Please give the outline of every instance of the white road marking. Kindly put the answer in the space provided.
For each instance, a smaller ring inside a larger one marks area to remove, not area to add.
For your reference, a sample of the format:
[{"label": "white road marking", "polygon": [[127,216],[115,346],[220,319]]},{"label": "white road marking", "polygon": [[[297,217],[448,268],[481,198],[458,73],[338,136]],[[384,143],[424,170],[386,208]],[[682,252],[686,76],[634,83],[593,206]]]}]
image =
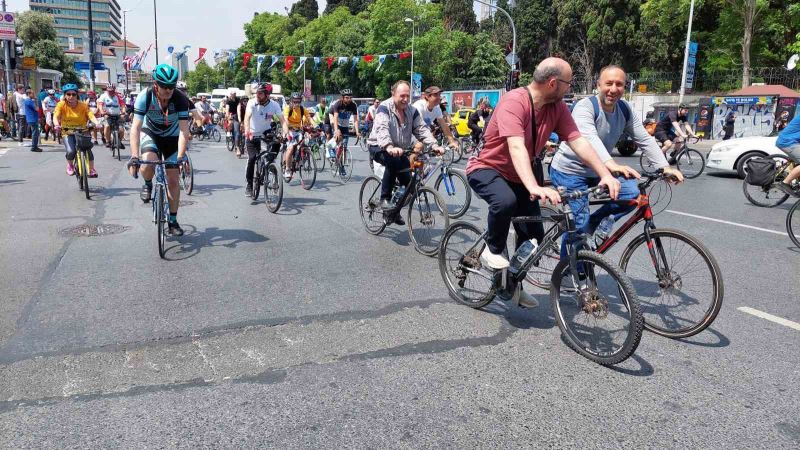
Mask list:
[{"label": "white road marking", "polygon": [[747,307],[737,307],[738,310],[773,322],[793,329],[799,331],[800,331],[800,323],[799,323],[770,314],[753,308]]},{"label": "white road marking", "polygon": [[691,217],[706,220],[725,224],[765,232],[775,234],[782,236],[788,236],[787,233],[764,228],[728,221],[705,216],[698,215],[672,210],[666,210],[664,211],[673,214]]},{"label": "white road marking", "polygon": [[10,149],[6,148],[2,148],[4,149],[0,149],[0,156],[1,156],[5,155],[8,151]]}]

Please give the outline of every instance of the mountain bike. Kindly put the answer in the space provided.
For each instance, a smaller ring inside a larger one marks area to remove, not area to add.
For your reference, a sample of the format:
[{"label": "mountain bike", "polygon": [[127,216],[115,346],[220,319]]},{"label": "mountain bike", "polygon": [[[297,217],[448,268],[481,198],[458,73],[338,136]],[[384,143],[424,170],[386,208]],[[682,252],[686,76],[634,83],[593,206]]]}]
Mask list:
[{"label": "mountain bike", "polygon": [[[153,186],[153,192],[151,201],[153,213],[153,221],[156,226],[159,256],[163,259],[166,251],[166,237],[168,225],[169,209],[169,199],[167,193],[166,171],[165,166],[175,167],[176,163],[179,167],[186,162],[187,156],[174,163],[161,160],[155,161],[139,160],[139,165],[151,165],[155,166],[155,174]],[[138,172],[135,177],[138,178]]]},{"label": "mountain bike", "polygon": [[[296,143],[289,166],[289,170],[291,174],[298,173],[300,178],[300,182],[303,189],[310,190],[315,183],[317,170],[316,162],[312,156],[311,151],[305,140],[305,134],[301,134],[300,140]],[[285,143],[281,150],[281,168],[283,172],[286,169],[283,156],[287,147]]]},{"label": "mountain bike", "polygon": [[[681,171],[685,178],[690,179],[696,178],[701,175],[705,167],[705,158],[702,153],[689,147],[690,139],[694,143],[699,142],[699,138],[689,138],[687,141],[681,144],[681,148],[672,152],[668,158],[674,158],[674,162],[669,165],[674,165]],[[640,157],[640,166],[644,172],[652,173],[656,171],[655,162],[651,161],[643,151]]]},{"label": "mountain bike", "polygon": [[[589,249],[586,238],[570,239],[567,248],[567,256],[557,263],[551,275],[550,286],[550,299],[556,320],[565,342],[576,352],[593,361],[603,365],[618,364],[632,355],[639,344],[643,330],[643,319],[636,291],[629,277],[606,257]],[[539,245],[526,258],[516,252],[510,258],[515,269],[494,270],[482,265],[480,256],[486,245],[487,232],[468,222],[457,221],[448,228],[442,241],[439,256],[440,273],[451,297],[460,303],[473,308],[483,308],[497,297],[518,305],[522,282],[526,279],[528,271],[537,266],[564,233],[577,234],[573,213],[567,200],[604,193],[600,187],[582,191],[562,192],[561,197],[565,202],[559,205],[560,211],[547,219],[553,224],[547,228]],[[512,219],[513,224],[545,222],[543,216],[526,216]]]},{"label": "mountain bike", "polygon": [[323,132],[316,128],[308,127],[305,131],[306,135],[305,139],[309,147],[318,172],[321,172],[325,170],[325,164],[327,159],[325,155],[325,141]]},{"label": "mountain bike", "polygon": [[461,171],[451,168],[452,162],[448,163],[442,156],[437,158],[428,158],[425,162],[423,184],[427,184],[428,181],[435,176],[434,189],[439,193],[446,204],[448,216],[452,219],[456,219],[464,215],[470,207],[472,194],[466,175]]},{"label": "mountain bike", "polygon": [[800,249],[800,198],[792,207],[787,213],[786,224],[787,232],[790,238],[795,245]]},{"label": "mountain bike", "polygon": [[[84,191],[86,200],[91,199],[88,183],[90,154],[93,147],[91,136],[89,133],[90,128],[74,128],[62,127],[60,132],[64,133],[68,131],[72,131],[75,137],[76,155],[74,162],[74,173],[80,190]],[[65,139],[69,137],[65,135]]]},{"label": "mountain bike", "polygon": [[111,149],[112,157],[116,154],[117,159],[121,161],[120,146],[119,129],[119,125],[120,115],[106,115],[106,121],[110,128],[111,145]]},{"label": "mountain bike", "polygon": [[283,182],[282,173],[275,159],[281,151],[275,151],[273,143],[281,143],[284,141],[271,131],[265,131],[262,137],[253,137],[254,144],[260,148],[262,142],[266,145],[266,149],[260,151],[257,157],[254,173],[251,198],[256,201],[259,196],[259,192],[262,186],[264,187],[264,194],[268,211],[275,214],[281,206],[283,194]]},{"label": "mountain bike", "polygon": [[344,184],[351,179],[353,171],[353,157],[352,152],[348,149],[349,137],[348,135],[343,135],[341,141],[337,146],[333,155],[329,160],[331,176],[335,178],[339,177]]},{"label": "mountain bike", "polygon": [[[777,183],[783,182],[786,177],[797,165],[794,161],[783,155],[772,155],[768,157],[774,161],[775,167],[775,172],[771,183],[761,186],[753,185],[749,184],[747,178],[743,181],[743,192],[748,201],[756,206],[767,207],[774,207],[783,204],[790,196],[777,187]],[[798,186],[800,183],[796,182]]]},{"label": "mountain bike", "polygon": [[[449,224],[449,220],[446,203],[439,193],[424,185],[424,170],[427,153],[423,152],[416,159],[409,169],[412,175],[409,184],[401,189],[402,195],[398,194],[398,187],[396,186],[392,196],[394,207],[389,210],[382,210],[381,205],[381,179],[374,175],[367,178],[362,182],[359,197],[359,210],[362,221],[368,233],[375,235],[381,234],[388,225],[395,222],[402,209],[407,206],[407,218],[406,222],[410,239],[417,251],[426,256],[435,256],[439,250],[439,246],[442,235]],[[411,154],[411,150],[407,150],[403,153],[407,156]]]}]

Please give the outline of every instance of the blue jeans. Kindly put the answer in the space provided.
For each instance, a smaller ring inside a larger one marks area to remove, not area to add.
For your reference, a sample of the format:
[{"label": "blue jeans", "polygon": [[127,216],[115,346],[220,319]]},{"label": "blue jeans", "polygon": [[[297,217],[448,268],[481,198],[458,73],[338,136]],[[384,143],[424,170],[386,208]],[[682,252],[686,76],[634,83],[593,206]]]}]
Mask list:
[{"label": "blue jeans", "polygon": [[[607,203],[590,215],[589,198],[583,197],[576,200],[571,200],[569,204],[573,212],[576,230],[576,235],[566,237],[562,239],[561,256],[566,257],[567,238],[573,242],[581,237],[577,234],[582,233],[590,236],[605,217],[613,215],[616,222],[635,208],[635,206],[612,203]],[[588,177],[563,173],[551,167],[550,172],[550,178],[554,187],[564,187],[567,191],[582,190],[597,186],[600,180],[596,177]],[[637,198],[639,194],[638,182],[634,179],[629,180],[618,176],[621,185],[618,200],[628,200]]]},{"label": "blue jeans", "polygon": [[39,144],[39,140],[40,132],[38,120],[34,122],[28,122],[28,128],[29,126],[32,141],[31,142],[31,148],[37,148]]}]

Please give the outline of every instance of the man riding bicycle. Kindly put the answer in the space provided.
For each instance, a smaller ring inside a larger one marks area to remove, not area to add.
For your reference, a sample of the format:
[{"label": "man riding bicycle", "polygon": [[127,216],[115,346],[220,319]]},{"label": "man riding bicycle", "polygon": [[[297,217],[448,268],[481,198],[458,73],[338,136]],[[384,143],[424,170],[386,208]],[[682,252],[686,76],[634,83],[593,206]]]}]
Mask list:
[{"label": "man riding bicycle", "polygon": [[796,114],[792,121],[780,132],[775,145],[786,154],[793,161],[798,165],[785,177],[782,183],[777,183],[776,186],[785,193],[793,196],[800,197],[800,187],[793,187],[792,184],[794,180],[800,179],[800,114]]},{"label": "man riding bicycle", "polygon": [[[444,151],[439,145],[417,109],[409,105],[410,97],[410,84],[406,81],[402,80],[395,83],[391,89],[392,97],[382,102],[377,110],[372,132],[367,141],[369,151],[372,159],[385,167],[381,185],[381,209],[387,211],[395,208],[391,201],[392,192],[395,185],[395,178],[403,186],[409,185],[411,178],[409,157],[403,152],[412,148],[417,141],[432,146],[435,151],[440,154]],[[394,222],[400,225],[405,225],[404,221],[397,215]],[[419,145],[413,151],[419,152]]]},{"label": "man riding bicycle", "polygon": [[[252,185],[256,161],[261,151],[262,134],[272,129],[273,116],[278,116],[281,124],[284,137],[289,135],[288,124],[281,108],[277,102],[270,99],[273,89],[271,83],[261,83],[257,85],[255,99],[247,103],[244,119],[244,129],[248,159],[246,170],[246,183],[245,195],[250,197],[252,193]],[[272,142],[272,152],[279,153],[280,144],[277,140]]]},{"label": "man riding bicycle", "polygon": [[412,105],[417,109],[426,125],[432,130],[437,130],[446,137],[451,148],[458,148],[458,142],[452,134],[449,126],[440,107],[442,89],[436,86],[430,86],[423,92],[423,97]]},{"label": "man riding bicycle", "polygon": [[134,109],[134,118],[130,129],[131,156],[128,166],[130,173],[133,177],[138,169],[144,181],[140,197],[145,204],[151,200],[152,190],[152,180],[156,169],[151,165],[139,166],[139,157],[145,161],[156,161],[160,160],[170,163],[165,167],[168,188],[167,192],[169,207],[168,232],[174,236],[182,236],[184,232],[177,221],[180,197],[179,170],[177,164],[186,154],[189,137],[189,117],[194,108],[185,94],[176,89],[178,78],[178,70],[167,64],[160,64],[152,71],[153,86],[140,94],[136,99]]},{"label": "man riding bicycle", "polygon": [[[86,104],[78,100],[78,87],[74,84],[67,84],[63,86],[64,96],[64,101],[59,101],[53,114],[53,122],[56,135],[60,135],[62,125],[69,128],[85,128],[90,121],[96,126],[100,125],[98,121]],[[76,139],[71,130],[67,130],[67,135],[63,139],[63,143],[66,153],[67,166],[66,173],[71,176],[75,174],[75,168],[73,162],[77,153],[77,146]],[[93,152],[89,149],[88,153],[89,161],[89,172],[88,177],[93,178],[97,177],[98,175],[95,169]]]},{"label": "man riding bicycle", "polygon": [[291,93],[291,103],[286,105],[284,109],[283,114],[288,124],[289,132],[287,136],[287,148],[284,160],[284,178],[287,182],[291,180],[292,174],[290,168],[291,157],[295,149],[295,144],[303,138],[303,126],[310,126],[312,122],[309,112],[302,106],[302,95],[298,92]]},{"label": "man riding bicycle", "polygon": [[241,122],[238,115],[239,105],[240,101],[237,97],[235,90],[231,90],[228,97],[225,102],[226,118],[228,122],[229,130],[232,133],[233,145],[236,150],[236,156],[239,157],[243,149],[239,149],[239,136],[241,132],[240,127]]},{"label": "man riding bicycle", "polygon": [[[56,136],[54,129],[53,115],[59,100],[56,98],[54,89],[47,89],[47,96],[42,100],[41,104],[42,110],[45,116],[45,126],[44,128],[45,134],[43,139],[48,139],[50,131],[53,130],[54,140]],[[96,114],[96,111],[92,111],[93,114]]]},{"label": "man riding bicycle", "polygon": [[[478,108],[469,115],[467,123],[468,127],[471,131],[471,137],[476,146],[480,141],[480,139],[484,132],[486,121],[489,115],[489,106],[484,103],[478,104]],[[484,119],[484,128],[480,127],[479,123],[481,119]]]},{"label": "man riding bicycle", "polygon": [[[351,134],[350,121],[351,116],[354,122],[353,126],[357,137],[360,137],[358,113],[356,104],[352,100],[352,91],[349,89],[344,89],[340,92],[341,98],[333,103],[329,111],[332,126],[337,145],[341,143],[343,138],[345,147],[348,145],[348,138]],[[340,167],[341,174],[345,177],[345,167]]]},{"label": "man riding bicycle", "polygon": [[[565,60],[550,57],[544,60],[536,67],[530,85],[507,92],[500,100],[484,135],[484,148],[480,155],[470,159],[467,168],[469,184],[476,193],[489,204],[486,246],[480,257],[482,263],[488,268],[501,269],[509,267],[509,262],[502,254],[505,249],[512,218],[518,216],[540,216],[539,199],[560,203],[561,198],[556,190],[542,186],[541,164],[537,166],[535,175],[532,162],[542,151],[551,133],[555,131],[562,141],[566,141],[581,160],[597,173],[600,179],[598,184],[608,187],[611,197],[616,200],[620,184],[603,164],[589,142],[582,136],[562,99],[572,86],[572,69]],[[545,233],[541,222],[515,224],[517,248],[525,241],[535,237],[540,243]],[[522,290],[518,303],[525,307],[535,307],[537,302]]]},{"label": "man riding bicycle", "polygon": [[197,111],[202,115],[204,128],[210,125],[212,121],[211,116],[212,109],[205,95],[201,95],[198,102],[194,106]]},{"label": "man riding bicycle", "polygon": [[672,149],[670,153],[669,164],[673,166],[676,162],[674,155],[682,149],[685,141],[688,137],[697,137],[688,121],[688,107],[684,104],[680,104],[678,108],[677,112],[670,112],[660,119],[657,124],[654,136],[662,145],[662,151],[665,155]]},{"label": "man riding bicycle", "polygon": [[109,84],[104,94],[99,97],[98,102],[98,106],[99,114],[106,117],[104,132],[106,147],[111,148],[112,144],[111,135],[112,122],[118,124],[119,146],[120,150],[125,148],[122,142],[124,135],[124,127],[120,126],[119,120],[121,116],[125,111],[125,105],[121,96],[117,93],[114,84]]},{"label": "man riding bicycle", "polygon": [[[622,200],[635,199],[639,194],[638,184],[635,179],[640,177],[639,173],[630,167],[617,164],[612,158],[610,154],[624,132],[631,137],[637,145],[654,163],[654,169],[663,169],[665,174],[679,182],[683,180],[683,176],[678,170],[670,168],[666,159],[656,141],[645,129],[630,105],[622,97],[625,91],[626,81],[626,74],[620,66],[610,65],[601,69],[597,85],[598,95],[581,100],[574,105],[572,116],[580,133],[592,146],[599,159],[610,172],[618,172],[622,174],[618,179],[621,185],[618,198]],[[550,177],[554,187],[564,187],[567,191],[582,190],[597,186],[600,181],[598,175],[579,158],[568,143],[563,141],[550,166]],[[590,235],[605,217],[611,216],[616,221],[636,207],[611,203],[605,205],[590,215],[589,198],[584,197],[569,201],[573,211],[576,229]],[[566,256],[567,239],[562,239],[562,257]]]},{"label": "man riding bicycle", "polygon": [[326,119],[328,119],[328,110],[327,101],[325,97],[320,97],[319,102],[316,106],[316,111],[312,118],[313,120],[314,126],[320,129],[324,132],[326,139],[330,139],[330,133],[331,135],[329,119],[326,124]]}]

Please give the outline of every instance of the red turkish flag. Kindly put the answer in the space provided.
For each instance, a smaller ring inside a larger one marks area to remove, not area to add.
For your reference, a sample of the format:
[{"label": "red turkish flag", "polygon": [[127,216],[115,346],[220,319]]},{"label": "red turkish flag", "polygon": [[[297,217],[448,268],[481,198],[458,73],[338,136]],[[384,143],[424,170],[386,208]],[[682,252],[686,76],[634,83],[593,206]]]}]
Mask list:
[{"label": "red turkish flag", "polygon": [[326,60],[328,69],[330,70],[332,66],[334,59],[333,57],[327,57]]},{"label": "red turkish flag", "polygon": [[242,68],[245,69],[246,69],[249,61],[252,56],[252,54],[250,53],[243,53],[243,61]]},{"label": "red turkish flag", "polygon": [[286,56],[285,61],[285,68],[284,66],[285,73],[288,73],[293,65],[295,60],[295,56]]},{"label": "red turkish flag", "polygon": [[368,63],[370,63],[374,60],[374,56],[372,55],[364,55],[363,60],[367,62]]},{"label": "red turkish flag", "polygon": [[403,52],[399,54],[399,59],[402,59],[400,60],[407,58],[411,56],[411,52]]},{"label": "red turkish flag", "polygon": [[206,48],[199,48],[199,53],[197,58],[194,62],[195,64],[203,58],[207,50]]}]

